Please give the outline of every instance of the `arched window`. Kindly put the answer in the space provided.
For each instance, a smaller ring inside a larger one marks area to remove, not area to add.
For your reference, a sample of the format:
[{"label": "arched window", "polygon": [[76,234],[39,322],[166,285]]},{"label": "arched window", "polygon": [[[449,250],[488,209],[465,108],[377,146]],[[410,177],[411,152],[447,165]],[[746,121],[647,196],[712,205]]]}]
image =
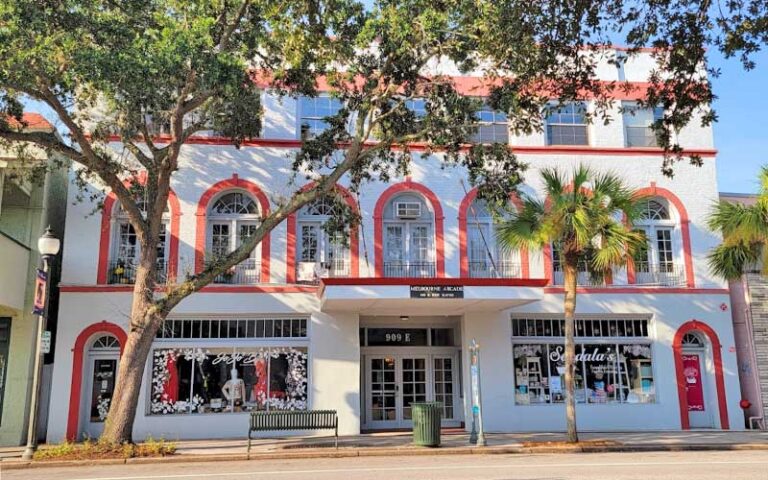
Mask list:
[{"label": "arched window", "polygon": [[[255,233],[261,218],[259,206],[255,199],[249,194],[243,191],[227,191],[216,198],[210,205],[208,213],[208,261],[216,261],[234,251]],[[260,265],[257,259],[261,257],[261,246],[257,246],[251,253],[250,258],[242,262],[214,279],[214,283],[233,284],[255,284],[260,282]]]},{"label": "arched window", "polygon": [[389,201],[384,210],[383,217],[383,276],[388,277],[432,277],[436,276],[435,259],[435,220],[434,215],[421,195],[409,192],[397,195]]},{"label": "arched window", "polygon": [[519,278],[521,274],[521,269],[519,252],[500,248],[496,241],[494,219],[485,201],[476,198],[467,210],[467,247],[469,276],[477,278]]},{"label": "arched window", "polygon": [[[114,284],[131,284],[135,282],[136,270],[140,256],[140,246],[136,232],[130,221],[127,213],[120,203],[116,203],[115,207],[112,245],[108,276],[108,282]],[[168,228],[170,221],[170,212],[167,204],[164,212],[157,248],[157,282],[163,283],[167,280],[168,246]],[[143,217],[147,217],[147,201],[144,192],[137,194],[136,204]]]},{"label": "arched window", "polygon": [[640,207],[639,217],[635,224],[636,229],[643,233],[647,241],[646,246],[636,252],[633,259],[636,284],[644,285],[675,286],[685,285],[685,279],[684,268],[679,258],[676,236],[677,221],[673,217],[668,202],[662,198],[653,198],[643,202]]},{"label": "arched window", "polygon": [[[560,244],[554,243],[551,248],[552,255],[553,285],[564,285],[564,260],[562,256]],[[600,286],[601,283],[593,279],[589,271],[589,264],[592,257],[580,259],[577,265],[577,285],[582,286]]]},{"label": "arched window", "polygon": [[301,282],[313,282],[322,277],[333,277],[350,276],[350,254],[348,246],[344,243],[342,234],[338,233],[333,236],[329,235],[323,228],[324,224],[338,213],[338,205],[332,198],[322,197],[308,204],[298,211],[297,234],[299,245],[297,271],[297,279]]},{"label": "arched window", "polygon": [[91,351],[118,350],[120,349],[119,341],[114,336],[110,335],[104,335],[97,338],[93,343],[90,349]]},{"label": "arched window", "polygon": [[683,348],[702,348],[705,346],[704,342],[701,337],[701,336],[696,333],[692,332],[688,332],[683,336],[681,344]]}]

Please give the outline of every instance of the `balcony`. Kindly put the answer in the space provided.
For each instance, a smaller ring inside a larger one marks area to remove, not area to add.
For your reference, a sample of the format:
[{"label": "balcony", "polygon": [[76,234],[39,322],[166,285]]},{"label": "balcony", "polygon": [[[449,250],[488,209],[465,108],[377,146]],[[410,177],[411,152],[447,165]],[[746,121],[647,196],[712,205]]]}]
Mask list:
[{"label": "balcony", "polygon": [[[118,260],[109,264],[108,284],[133,284],[135,281],[137,269],[133,259],[128,260]],[[167,263],[163,260],[158,260],[157,265],[157,275],[156,282],[159,284],[165,284],[167,281]]]},{"label": "balcony", "polygon": [[436,277],[436,267],[434,262],[384,262],[383,267],[383,276],[391,278],[432,278]]},{"label": "balcony", "polygon": [[521,267],[519,263],[505,262],[496,262],[492,263],[487,261],[470,261],[468,265],[469,269],[469,277],[474,278],[521,278]]},{"label": "balcony", "polygon": [[642,126],[641,127],[635,126],[625,126],[627,147],[657,147],[658,145],[655,133],[651,128]]},{"label": "balcony", "polygon": [[225,272],[215,277],[214,282],[216,284],[243,285],[254,285],[260,283],[261,264],[254,259],[248,259],[232,267]]},{"label": "balcony", "polygon": [[296,278],[299,283],[312,284],[318,284],[322,278],[332,278],[349,277],[351,270],[349,261],[345,260],[334,260],[329,262],[299,262],[297,266]]},{"label": "balcony", "polygon": [[[592,279],[588,271],[578,271],[577,276],[577,286],[581,286],[594,287],[604,286],[605,283],[602,281],[596,281]],[[564,273],[560,268],[556,268],[553,272],[553,277],[552,281],[553,285],[562,286],[564,285]]]},{"label": "balcony", "polygon": [[655,265],[648,262],[635,262],[635,285],[650,286],[675,287],[686,286],[685,270],[682,265],[667,264]]}]

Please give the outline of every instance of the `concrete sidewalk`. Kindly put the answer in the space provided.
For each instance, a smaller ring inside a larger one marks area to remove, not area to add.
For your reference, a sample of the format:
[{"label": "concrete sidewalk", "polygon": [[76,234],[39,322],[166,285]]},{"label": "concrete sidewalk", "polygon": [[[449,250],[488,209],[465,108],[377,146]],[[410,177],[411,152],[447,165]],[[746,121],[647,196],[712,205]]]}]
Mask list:
[{"label": "concrete sidewalk", "polygon": [[487,447],[481,448],[469,444],[469,435],[463,431],[443,431],[441,448],[428,448],[413,446],[410,432],[389,432],[340,437],[338,451],[334,447],[334,438],[326,436],[267,438],[253,440],[250,455],[246,452],[248,440],[242,439],[177,441],[177,454],[169,457],[142,458],[83,461],[44,461],[26,462],[19,459],[23,449],[3,449],[4,456],[0,468],[9,469],[51,466],[146,463],[292,459],[370,456],[441,455],[547,453],[659,451],[714,450],[768,450],[768,432],[691,431],[683,432],[591,432],[579,433],[582,443],[575,445],[563,444],[566,435],[559,433],[522,433],[510,434],[490,433],[486,435]]}]

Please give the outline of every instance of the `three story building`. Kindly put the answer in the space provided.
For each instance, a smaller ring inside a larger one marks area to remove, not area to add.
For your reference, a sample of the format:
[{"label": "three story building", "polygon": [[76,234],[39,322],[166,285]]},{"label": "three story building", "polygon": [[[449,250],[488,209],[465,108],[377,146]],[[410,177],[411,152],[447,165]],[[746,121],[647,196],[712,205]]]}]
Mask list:
[{"label": "three story building", "polygon": [[[443,403],[443,425],[469,428],[472,417],[468,347],[474,339],[482,350],[483,415],[487,432],[564,430],[562,276],[557,250],[504,252],[496,247],[491,215],[467,184],[462,169],[440,169],[439,153],[414,161],[409,177],[367,184],[358,196],[338,188],[364,221],[345,247],[327,236],[321,225],[332,215],[333,203],[320,200],[298,211],[268,236],[248,259],[176,307],[158,336],[148,365],[135,426],[135,437],[202,438],[241,436],[251,409],[333,409],[339,412],[341,433],[410,427],[410,403],[432,399]],[[504,114],[488,110],[481,113],[480,140],[508,142],[529,167],[522,190],[540,195],[539,169],[586,164],[598,171],[614,171],[649,198],[639,227],[647,233],[650,248],[629,268],[615,271],[609,284],[593,285],[586,274],[580,279],[577,328],[577,412],[581,430],[672,430],[693,428],[740,429],[739,387],[727,285],[709,273],[704,256],[720,240],[705,227],[705,215],[718,197],[712,132],[695,121],[677,135],[682,147],[703,157],[703,167],[679,164],[672,179],[661,175],[662,154],[649,127],[659,111],[637,109],[623,115],[618,108],[634,106],[632,93],[618,93],[612,124],[588,123],[583,112],[594,108],[588,100],[570,104],[547,116],[544,132],[522,137],[510,135]],[[209,256],[232,251],[279,199],[302,187],[290,183],[290,155],[301,146],[300,137],[320,130],[340,105],[332,97],[281,98],[264,91],[264,135],[236,149],[217,136],[194,137],[180,154],[180,168],[173,178],[160,269],[170,279],[200,270]],[[108,409],[131,304],[135,235],[109,191],[103,211],[92,216],[93,204],[73,204],[68,210],[49,440],[99,435]],[[655,64],[647,53],[616,66],[606,63],[598,69],[601,79],[643,83]],[[465,84],[478,80],[466,77],[456,80]]]}]

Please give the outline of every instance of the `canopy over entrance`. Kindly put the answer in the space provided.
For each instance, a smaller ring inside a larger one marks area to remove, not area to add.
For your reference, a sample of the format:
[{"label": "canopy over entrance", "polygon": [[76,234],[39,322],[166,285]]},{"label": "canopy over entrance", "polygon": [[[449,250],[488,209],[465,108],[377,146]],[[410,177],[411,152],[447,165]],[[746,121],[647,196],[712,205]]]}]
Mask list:
[{"label": "canopy over entrance", "polygon": [[469,312],[498,311],[516,307],[542,299],[547,279],[477,279],[455,278],[329,278],[322,280],[320,294],[322,311],[356,312],[373,315],[455,315]]}]

